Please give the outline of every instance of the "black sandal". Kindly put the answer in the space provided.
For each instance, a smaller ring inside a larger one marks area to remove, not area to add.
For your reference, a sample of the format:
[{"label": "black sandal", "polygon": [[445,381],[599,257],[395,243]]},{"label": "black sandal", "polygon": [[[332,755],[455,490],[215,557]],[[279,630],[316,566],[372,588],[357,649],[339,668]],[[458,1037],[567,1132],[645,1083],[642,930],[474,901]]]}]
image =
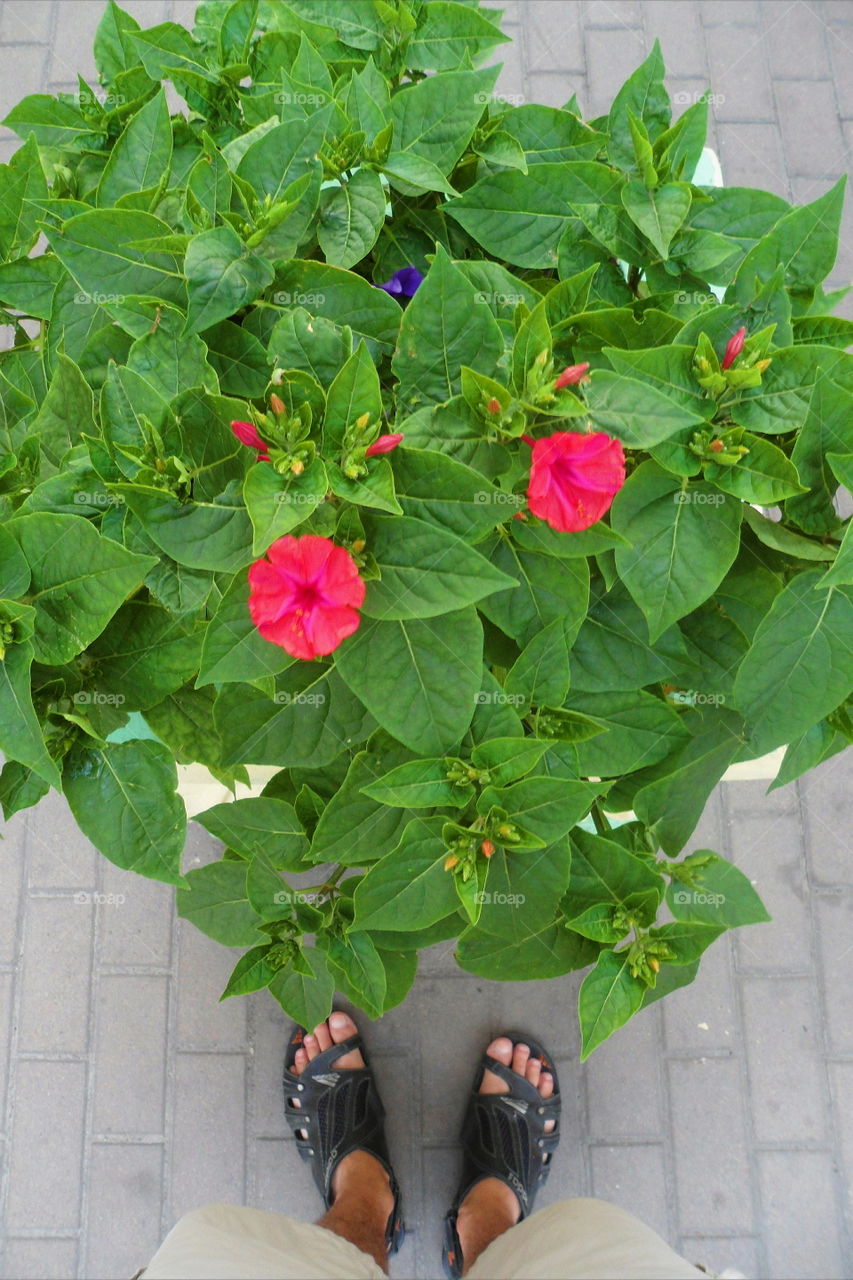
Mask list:
[{"label": "black sandal", "polygon": [[[535,1038],[517,1030],[500,1033],[515,1043],[530,1046],[530,1056],[541,1059],[543,1070],[552,1075],[555,1093],[549,1098],[543,1098],[537,1088],[504,1064],[484,1053],[478,1066],[462,1129],[463,1171],[456,1197],[444,1220],[443,1264],[446,1275],[452,1280],[460,1280],[464,1264],[457,1228],[457,1214],[462,1201],[477,1183],[491,1177],[501,1180],[517,1195],[521,1210],[519,1222],[529,1215],[537,1192],[547,1180],[554,1151],[558,1145],[561,1102],[557,1073],[550,1056]],[[509,1085],[509,1093],[483,1094],[479,1091],[486,1068]],[[554,1120],[554,1129],[546,1134],[545,1124]]]},{"label": "black sandal", "polygon": [[[357,1150],[363,1150],[374,1156],[388,1173],[394,1203],[386,1229],[386,1245],[389,1255],[397,1252],[404,1238],[405,1228],[402,1217],[400,1189],[390,1164],[384,1131],[384,1111],[361,1037],[358,1033],[322,1052],[308,1064],[300,1075],[293,1071],[296,1051],[301,1048],[306,1030],[295,1023],[290,1032],[283,1073],[286,1119],[295,1136],[300,1156],[311,1163],[314,1178],[328,1210],[333,1202],[332,1179],[342,1158]],[[365,1063],[364,1068],[336,1071],[333,1065],[339,1058],[355,1049],[360,1049]]]}]

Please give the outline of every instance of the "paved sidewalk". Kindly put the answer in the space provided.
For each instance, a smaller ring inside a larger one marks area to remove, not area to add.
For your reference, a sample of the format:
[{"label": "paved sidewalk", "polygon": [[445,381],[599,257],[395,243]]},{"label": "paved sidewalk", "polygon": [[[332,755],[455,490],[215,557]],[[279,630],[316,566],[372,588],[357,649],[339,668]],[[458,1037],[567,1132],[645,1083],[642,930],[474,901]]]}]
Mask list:
[{"label": "paved sidewalk", "polygon": [[[368,1032],[391,1117],[390,1139],[415,1229],[392,1270],[396,1276],[438,1276],[438,1223],[457,1168],[454,1139],[475,1054],[496,1028],[519,1024],[546,1030],[564,1082],[566,1135],[543,1203],[574,1193],[607,1197],[636,1212],[692,1260],[759,1278],[850,1277],[853,1222],[853,891],[851,763],[835,758],[804,782],[764,797],[762,783],[726,784],[716,792],[692,846],[717,848],[753,877],[775,920],[714,945],[694,986],[654,1006],[579,1067],[574,977],[536,984],[496,985],[460,973],[446,945],[426,954],[412,998]],[[172,915],[172,890],[119,871],[94,853],[56,796],[8,825],[0,859],[0,1044],[10,1069],[0,1072],[4,1273],[9,1279],[130,1276],[150,1255],[178,1214],[208,1200],[232,1200],[312,1218],[319,1208],[285,1132],[279,1088],[284,1019],[268,996],[217,1003],[233,957]],[[761,185],[800,202],[816,198],[851,164],[845,149],[853,140],[853,4],[752,0],[520,0],[505,7],[516,43],[508,55],[501,91],[559,105],[575,90],[587,114],[598,114],[659,34],[679,109],[711,84],[714,99],[714,136],[728,184]],[[91,75],[90,49],[101,0],[6,0],[0,7],[0,63],[3,112],[27,92],[75,88],[76,71]],[[174,0],[131,0],[125,5],[145,24],[191,17],[193,5]],[[187,862],[215,857],[214,841],[193,827]],[[853,276],[853,202],[836,282]],[[16,144],[0,135],[3,160]]]}]

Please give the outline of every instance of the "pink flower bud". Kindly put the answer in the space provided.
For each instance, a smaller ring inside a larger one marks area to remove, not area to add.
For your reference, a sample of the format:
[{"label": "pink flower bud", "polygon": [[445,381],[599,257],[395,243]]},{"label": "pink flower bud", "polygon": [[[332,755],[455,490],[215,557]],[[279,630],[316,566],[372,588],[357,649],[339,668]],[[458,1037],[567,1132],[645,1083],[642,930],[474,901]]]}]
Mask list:
[{"label": "pink flower bud", "polygon": [[495,396],[489,399],[486,405],[487,411],[491,414],[499,414],[501,411],[501,406],[500,402]]},{"label": "pink flower bud", "polygon": [[743,348],[746,334],[746,327],[741,327],[728,341],[721,364],[721,368],[725,370],[732,366],[735,360],[741,352]]},{"label": "pink flower bud", "polygon": [[241,443],[258,451],[258,461],[269,461],[268,447],[260,437],[254,425],[250,423],[239,421],[232,421],[230,425],[233,433]]},{"label": "pink flower bud", "polygon": [[554,389],[558,390],[568,386],[577,384],[584,378],[588,371],[590,366],[588,362],[570,366],[564,369],[557,378],[554,383]]},{"label": "pink flower bud", "polygon": [[395,449],[403,439],[402,433],[394,433],[379,436],[366,450],[365,453],[368,457],[389,453]]},{"label": "pink flower bud", "polygon": [[285,406],[283,400],[276,394],[274,393],[270,395],[270,406],[275,414],[281,416],[285,411]]}]

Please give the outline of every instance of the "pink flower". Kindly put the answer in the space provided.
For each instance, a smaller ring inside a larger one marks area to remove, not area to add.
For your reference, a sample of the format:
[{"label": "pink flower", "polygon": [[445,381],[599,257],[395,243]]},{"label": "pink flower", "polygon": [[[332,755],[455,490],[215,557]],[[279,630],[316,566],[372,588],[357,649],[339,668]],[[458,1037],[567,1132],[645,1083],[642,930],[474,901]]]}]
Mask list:
[{"label": "pink flower", "polygon": [[365,455],[369,457],[389,453],[395,449],[403,439],[403,434],[399,433],[380,435],[365,451]]},{"label": "pink flower", "polygon": [[530,510],[554,529],[565,532],[581,531],[596,523],[610,507],[614,496],[625,482],[625,459],[621,443],[604,433],[559,432],[533,442],[531,468],[527,494]]},{"label": "pink flower", "polygon": [[554,389],[558,390],[570,385],[574,385],[580,382],[588,372],[590,366],[588,362],[566,367],[557,378],[554,383]]},{"label": "pink flower", "polygon": [[746,327],[741,327],[729,340],[726,346],[721,364],[721,368],[724,370],[729,369],[743,349],[746,333]]},{"label": "pink flower", "polygon": [[269,461],[268,446],[262,440],[253,424],[239,421],[232,421],[230,425],[233,433],[241,443],[258,451],[258,461]]},{"label": "pink flower", "polygon": [[309,661],[332,652],[361,625],[359,609],[363,602],[366,589],[353,558],[346,550],[325,537],[306,535],[301,537],[285,536],[275,541],[266,552],[268,559],[257,560],[249,569],[249,610],[252,620],[264,638],[282,647],[294,657]]}]

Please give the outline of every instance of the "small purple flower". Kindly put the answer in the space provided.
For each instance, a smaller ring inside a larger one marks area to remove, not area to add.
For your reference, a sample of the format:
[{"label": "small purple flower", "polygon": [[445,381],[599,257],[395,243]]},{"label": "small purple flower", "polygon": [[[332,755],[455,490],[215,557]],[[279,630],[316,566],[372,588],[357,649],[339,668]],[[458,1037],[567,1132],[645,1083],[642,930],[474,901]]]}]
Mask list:
[{"label": "small purple flower", "polygon": [[393,296],[411,298],[418,289],[424,278],[422,273],[412,266],[407,266],[396,271],[388,281],[376,286]]}]

